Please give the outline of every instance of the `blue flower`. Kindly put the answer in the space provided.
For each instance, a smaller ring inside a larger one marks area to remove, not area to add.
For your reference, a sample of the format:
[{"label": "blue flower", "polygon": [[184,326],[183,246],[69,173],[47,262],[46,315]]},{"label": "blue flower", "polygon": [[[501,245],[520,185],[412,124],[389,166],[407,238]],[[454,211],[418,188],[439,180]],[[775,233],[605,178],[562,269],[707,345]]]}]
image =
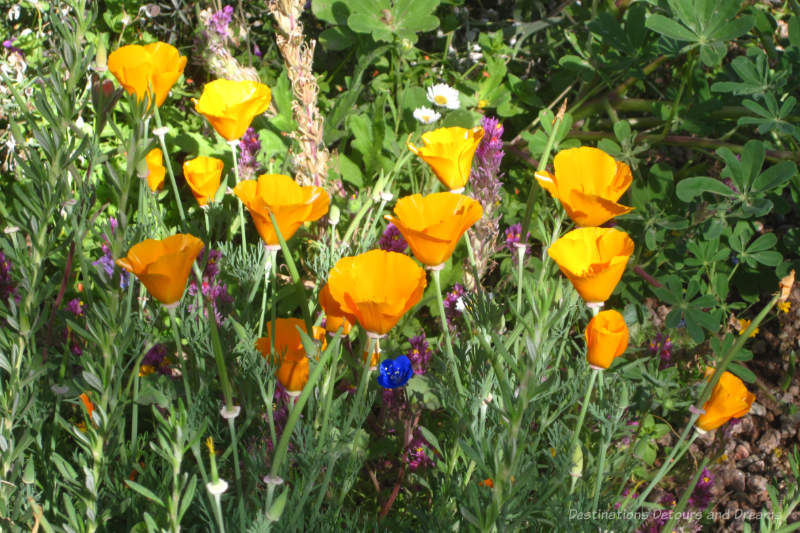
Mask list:
[{"label": "blue flower", "polygon": [[407,356],[402,355],[393,360],[388,359],[381,362],[379,373],[377,380],[380,385],[385,388],[390,389],[401,387],[405,385],[414,374],[410,360]]}]

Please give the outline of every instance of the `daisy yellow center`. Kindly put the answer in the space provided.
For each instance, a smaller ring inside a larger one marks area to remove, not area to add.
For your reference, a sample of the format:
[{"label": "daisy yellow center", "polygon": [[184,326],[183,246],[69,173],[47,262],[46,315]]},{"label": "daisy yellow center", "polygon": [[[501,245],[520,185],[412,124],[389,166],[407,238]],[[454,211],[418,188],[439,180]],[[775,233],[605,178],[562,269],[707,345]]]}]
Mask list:
[{"label": "daisy yellow center", "polygon": [[439,105],[443,105],[447,104],[448,101],[446,96],[441,95],[436,95],[434,98],[435,102]]}]

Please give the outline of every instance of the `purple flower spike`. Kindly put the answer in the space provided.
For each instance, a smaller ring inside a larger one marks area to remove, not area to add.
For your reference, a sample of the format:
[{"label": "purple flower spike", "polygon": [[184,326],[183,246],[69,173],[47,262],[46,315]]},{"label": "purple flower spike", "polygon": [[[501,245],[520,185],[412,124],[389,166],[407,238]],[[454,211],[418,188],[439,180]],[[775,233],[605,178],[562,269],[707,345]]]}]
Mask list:
[{"label": "purple flower spike", "polygon": [[402,253],[408,248],[408,244],[399,230],[394,224],[390,222],[379,239],[379,246],[381,250]]},{"label": "purple flower spike", "polygon": [[421,375],[426,373],[429,367],[429,363],[431,355],[431,351],[424,332],[423,333],[410,339],[411,349],[408,355],[408,357],[412,364],[415,374]]}]

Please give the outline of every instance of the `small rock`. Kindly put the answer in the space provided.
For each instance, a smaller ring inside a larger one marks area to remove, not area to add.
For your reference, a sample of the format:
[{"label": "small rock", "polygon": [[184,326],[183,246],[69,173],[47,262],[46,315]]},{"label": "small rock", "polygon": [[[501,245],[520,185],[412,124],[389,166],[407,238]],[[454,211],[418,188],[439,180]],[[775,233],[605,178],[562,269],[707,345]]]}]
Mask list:
[{"label": "small rock", "polygon": [[749,413],[756,416],[764,416],[766,413],[766,408],[758,402],[754,402],[751,407]]},{"label": "small rock", "polygon": [[750,456],[750,444],[746,442],[736,445],[733,454],[733,458],[737,462]]},{"label": "small rock", "polygon": [[757,473],[764,472],[765,468],[765,463],[762,459],[757,459],[750,464],[747,469],[749,473]]},{"label": "small rock", "polygon": [[730,469],[722,472],[722,480],[725,487],[738,492],[742,492],[745,490],[746,482],[746,477],[743,471],[736,469]]},{"label": "small rock", "polygon": [[780,432],[774,429],[768,429],[762,436],[758,441],[757,445],[760,450],[766,453],[770,453],[779,445],[780,441]]},{"label": "small rock", "polygon": [[765,491],[767,487],[768,481],[766,477],[759,475],[755,475],[750,477],[749,481],[747,482],[747,486],[750,491],[758,493]]}]

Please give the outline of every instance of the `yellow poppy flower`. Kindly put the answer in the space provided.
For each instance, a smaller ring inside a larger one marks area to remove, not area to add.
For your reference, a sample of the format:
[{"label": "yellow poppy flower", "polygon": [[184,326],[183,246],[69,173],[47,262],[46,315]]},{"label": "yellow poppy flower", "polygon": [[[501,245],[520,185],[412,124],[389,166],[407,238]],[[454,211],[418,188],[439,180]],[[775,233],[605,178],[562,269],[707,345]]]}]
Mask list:
[{"label": "yellow poppy flower", "polygon": [[446,192],[423,196],[417,194],[401,198],[397,203],[394,210],[396,216],[386,215],[385,218],[397,227],[409,245],[415,257],[425,265],[433,267],[440,265],[447,261],[452,254],[458,241],[466,230],[482,217],[483,209],[478,201],[463,195]]},{"label": "yellow poppy flower", "polygon": [[705,413],[700,416],[696,422],[696,426],[702,430],[709,431],[718,428],[733,418],[740,418],[748,413],[755,399],[755,395],[750,393],[740,378],[726,371],[722,375],[713,390],[710,398],[703,406]]},{"label": "yellow poppy flower", "polygon": [[483,128],[476,127],[469,130],[459,127],[437,129],[423,134],[422,139],[426,146],[419,148],[409,142],[407,146],[410,150],[424,160],[431,168],[437,177],[447,188],[456,192],[461,192],[467,183],[471,170],[474,154],[484,134]]},{"label": "yellow poppy flower", "polygon": [[616,161],[609,155],[599,149],[591,147],[580,147],[560,151],[554,158],[555,175],[544,171],[535,174],[538,183],[552,195],[560,200],[570,218],[578,225],[584,227],[599,226],[616,216],[630,212],[634,208],[618,204],[617,201],[632,183],[632,174],[627,164]]},{"label": "yellow poppy flower", "polygon": [[108,58],[108,68],[127,92],[136,95],[138,101],[142,100],[145,95],[149,95],[150,89],[154,90],[156,105],[160,107],[165,100],[170,90],[183,72],[187,61],[186,56],[181,56],[177,49],[171,45],[163,42],[156,42],[144,46],[136,45],[129,45],[121,47],[110,54]]},{"label": "yellow poppy flower", "polygon": [[220,79],[206,84],[199,100],[195,100],[195,110],[206,117],[217,132],[228,141],[240,139],[250,125],[254,117],[265,112],[269,106],[271,99],[271,91],[267,85],[249,80],[235,81]]},{"label": "yellow poppy flower", "polygon": [[339,260],[330,272],[328,282],[331,296],[339,305],[345,316],[351,316],[369,333],[382,336],[392,329],[404,314],[420,301],[427,283],[425,271],[409,257],[399,253],[380,250],[373,250],[354,257],[345,257]]},{"label": "yellow poppy flower", "polygon": [[606,369],[610,367],[614,359],[622,354],[627,348],[629,337],[629,331],[622,315],[617,310],[604,310],[594,316],[585,329],[585,335],[587,347],[587,359],[590,365]]},{"label": "yellow poppy flower", "polygon": [[269,215],[272,212],[279,226],[283,238],[288,241],[303,223],[317,220],[329,211],[330,196],[323,188],[314,186],[301,186],[288,176],[277,174],[263,174],[256,180],[245,180],[236,185],[234,192],[248,209],[260,235],[267,245],[278,246],[279,242]]},{"label": "yellow poppy flower", "polygon": [[201,240],[189,234],[179,234],[160,240],[145,240],[133,246],[129,251],[127,257],[118,259],[115,264],[136,275],[145,286],[150,294],[166,306],[176,305],[183,295],[192,265],[204,246]]},{"label": "yellow poppy flower", "polygon": [[345,315],[338,303],[332,297],[330,291],[329,284],[326,283],[320,291],[318,297],[319,302],[325,315],[325,328],[328,332],[334,334],[342,327],[342,334],[347,335],[351,332],[352,323]]},{"label": "yellow poppy flower", "polygon": [[166,170],[163,164],[163,154],[161,149],[157,148],[153,148],[146,156],[145,159],[148,170],[147,180],[148,186],[153,192],[161,190],[164,183]]},{"label": "yellow poppy flower", "polygon": [[558,265],[563,274],[567,277],[586,303],[600,303],[608,299],[622,276],[629,258],[634,250],[634,244],[627,233],[611,228],[601,228],[589,227],[576,229],[566,234],[556,241],[548,250],[548,254]]},{"label": "yellow poppy flower", "polygon": [[222,160],[213,157],[199,156],[194,159],[184,162],[183,167],[184,176],[191,189],[193,194],[199,205],[203,206],[213,199],[220,185],[224,164]]}]

